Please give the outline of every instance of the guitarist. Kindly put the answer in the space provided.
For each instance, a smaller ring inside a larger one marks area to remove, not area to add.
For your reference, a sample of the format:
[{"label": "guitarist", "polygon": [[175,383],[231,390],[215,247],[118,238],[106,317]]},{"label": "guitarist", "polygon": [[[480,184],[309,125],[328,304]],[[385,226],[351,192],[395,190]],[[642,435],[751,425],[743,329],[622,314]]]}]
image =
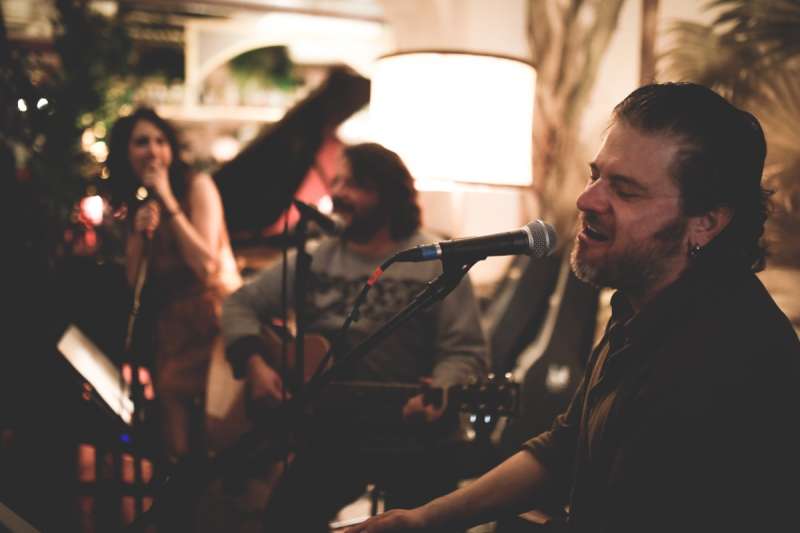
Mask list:
[{"label": "guitarist", "polygon": [[[328,420],[328,424],[316,425],[298,450],[288,473],[269,501],[264,523],[269,531],[328,532],[328,523],[339,509],[363,493],[366,482],[381,476],[381,484],[387,491],[387,506],[412,506],[453,487],[458,477],[444,472],[436,455],[436,446],[420,436],[419,428],[433,425],[443,417],[445,405],[428,404],[420,393],[403,400],[386,418],[365,424],[363,418],[346,426],[346,420]],[[380,262],[400,250],[431,242],[434,238],[420,231],[421,215],[411,175],[397,154],[377,144],[369,143],[346,147],[338,161],[336,174],[330,184],[334,210],[347,224],[340,237],[323,239],[313,253],[306,293],[306,332],[335,335],[352,307],[356,296]],[[415,316],[344,373],[343,379],[378,382],[419,382],[422,377],[435,386],[445,387],[484,377],[488,364],[487,344],[479,320],[479,312],[468,277],[448,297]],[[274,406],[282,402],[284,382],[279,368],[280,354],[271,353],[260,332],[265,322],[281,314],[282,265],[277,263],[229,297],[224,304],[222,322],[227,356],[236,377],[246,380],[251,405]],[[372,288],[361,308],[361,317],[348,331],[344,353],[382,326],[442,271],[439,262],[395,263]],[[403,443],[405,451],[376,457],[371,452],[378,443]],[[293,301],[295,256],[290,254],[287,267],[288,302]],[[393,466],[385,476],[374,469],[383,465]],[[396,417],[397,428],[387,421]]]}]

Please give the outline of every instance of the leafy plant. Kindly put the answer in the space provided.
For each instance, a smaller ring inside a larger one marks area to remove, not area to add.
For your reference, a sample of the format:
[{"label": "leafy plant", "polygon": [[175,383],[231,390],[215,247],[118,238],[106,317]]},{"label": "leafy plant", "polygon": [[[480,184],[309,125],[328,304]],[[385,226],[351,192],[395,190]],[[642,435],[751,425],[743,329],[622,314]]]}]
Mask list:
[{"label": "leafy plant", "polygon": [[[534,187],[541,201],[545,215],[554,224],[559,235],[574,235],[576,210],[575,199],[585,183],[585,148],[579,141],[580,124],[598,75],[601,61],[615,32],[623,0],[528,0],[528,33],[532,62],[537,72],[537,82],[533,136],[534,156],[533,161]],[[573,240],[567,237],[559,240],[559,248],[567,248]]]},{"label": "leafy plant", "polygon": [[79,200],[99,184],[101,165],[82,145],[82,135],[90,127],[101,142],[123,104],[131,102],[134,86],[128,76],[132,43],[124,27],[124,11],[111,18],[91,10],[88,1],[58,0],[54,3],[56,15],[52,21],[54,32],[52,51],[34,52],[3,46],[9,53],[1,68],[3,109],[9,116],[0,138],[5,145],[14,147],[17,178],[32,193],[27,196],[35,199],[33,209],[39,209],[40,228],[46,228],[43,233],[32,235],[29,245],[39,247],[51,263],[74,252],[75,236],[89,227],[81,222],[76,207]]},{"label": "leafy plant", "polygon": [[291,90],[301,82],[294,76],[292,62],[285,46],[271,46],[248,51],[233,58],[229,63],[231,72],[234,78],[241,84],[248,82],[255,82],[265,87],[275,87],[285,90]]}]

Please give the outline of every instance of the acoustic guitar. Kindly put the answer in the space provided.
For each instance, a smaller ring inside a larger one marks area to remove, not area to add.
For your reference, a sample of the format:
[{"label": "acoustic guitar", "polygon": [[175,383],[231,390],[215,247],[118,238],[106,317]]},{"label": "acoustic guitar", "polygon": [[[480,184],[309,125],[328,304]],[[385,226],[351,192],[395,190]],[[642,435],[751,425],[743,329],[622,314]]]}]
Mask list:
[{"label": "acoustic guitar", "polygon": [[[500,378],[490,375],[488,380],[461,385],[453,385],[445,390],[419,383],[378,382],[372,381],[334,381],[326,385],[312,409],[327,420],[336,419],[346,420],[350,426],[363,425],[374,429],[384,425],[401,424],[401,408],[409,398],[422,393],[425,403],[439,406],[447,397],[447,414],[470,413],[473,419],[485,419],[516,415],[518,411],[519,385],[511,382],[507,376]],[[221,354],[216,354],[210,364],[206,392],[206,429],[208,446],[212,455],[230,447],[243,435],[254,428],[253,420],[248,416],[246,381],[234,379],[230,365]],[[304,377],[307,382],[316,371],[330,347],[329,341],[321,335],[310,334],[304,336]],[[271,328],[262,332],[272,355],[281,353],[281,338]],[[445,415],[441,423],[430,432],[441,436],[448,430],[446,426],[454,419]],[[287,348],[287,368],[294,369],[295,342],[289,342]]]},{"label": "acoustic guitar", "polygon": [[[509,381],[508,376],[500,379],[491,376],[487,381],[451,386],[446,390],[421,384],[362,381],[334,381],[326,385],[313,407],[318,418],[326,423],[346,423],[348,428],[356,428],[370,437],[366,449],[385,451],[393,445],[405,450],[405,445],[392,438],[391,431],[381,436],[381,423],[397,428],[403,406],[408,399],[421,393],[426,403],[441,405],[447,395],[447,411],[437,423],[414,428],[414,434],[441,440],[445,435],[452,434],[453,422],[458,425],[459,420],[453,414],[468,412],[480,424],[485,420],[502,416],[513,416],[518,413],[519,385]],[[248,415],[245,381],[234,378],[229,364],[219,350],[209,367],[206,403],[206,428],[210,457],[222,457],[240,449],[237,444],[255,429],[273,427],[259,416],[258,428]],[[253,498],[261,508],[265,507],[282,478],[286,462],[275,460],[260,467],[260,479],[249,480]],[[305,335],[304,340],[304,371],[306,382],[311,378],[329,349],[329,341],[320,335]],[[281,353],[281,339],[273,330],[266,330],[264,335],[274,354]],[[294,341],[287,345],[287,368],[293,368],[294,356]],[[291,462],[293,453],[285,457]]]},{"label": "acoustic guitar", "polygon": [[[215,350],[210,362],[207,378],[205,410],[206,410],[206,437],[209,450],[211,454],[228,448],[234,444],[241,435],[253,429],[253,421],[248,415],[246,382],[235,378],[231,367],[221,350]],[[330,348],[330,342],[322,335],[309,334],[304,336],[304,379],[307,383]],[[282,341],[278,334],[270,328],[266,328],[261,332],[271,354],[281,354]],[[294,369],[295,343],[290,341],[287,345],[287,368]],[[279,356],[270,361],[274,368],[278,367]]]}]

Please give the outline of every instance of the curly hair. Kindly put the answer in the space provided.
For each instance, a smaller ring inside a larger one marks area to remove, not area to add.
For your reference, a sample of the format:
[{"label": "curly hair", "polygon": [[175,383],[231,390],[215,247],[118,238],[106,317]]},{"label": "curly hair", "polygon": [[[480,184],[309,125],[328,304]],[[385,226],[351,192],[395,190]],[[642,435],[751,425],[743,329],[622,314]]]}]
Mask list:
[{"label": "curly hair", "polygon": [[745,266],[754,272],[764,269],[766,248],[761,239],[768,214],[768,200],[771,192],[762,187],[761,182],[767,147],[764,134],[758,120],[749,113],[737,108],[711,89],[697,84],[682,82],[645,85],[635,90],[614,108],[612,120],[625,123],[643,132],[660,134],[675,138],[681,143],[670,172],[680,188],[682,212],[687,216],[698,216],[720,207],[730,208],[734,214],[731,222],[705,249],[703,256],[728,259]]},{"label": "curly hair", "polygon": [[417,194],[411,174],[399,156],[394,152],[376,143],[364,143],[345,147],[343,154],[349,163],[354,181],[361,186],[375,190],[378,194],[381,209],[386,212],[390,234],[393,240],[402,240],[413,234],[421,226],[421,213],[417,200]]},{"label": "curly hair", "polygon": [[128,154],[128,147],[133,130],[137,122],[146,121],[152,124],[162,131],[170,146],[172,153],[172,162],[169,169],[170,184],[175,195],[178,199],[182,199],[185,194],[190,173],[189,165],[180,157],[181,150],[176,131],[167,121],[162,118],[151,108],[142,107],[137,109],[131,114],[117,120],[111,131],[109,153],[106,164],[109,171],[109,186],[112,204],[116,206],[134,203],[137,189],[141,186],[140,180],[133,171]]}]

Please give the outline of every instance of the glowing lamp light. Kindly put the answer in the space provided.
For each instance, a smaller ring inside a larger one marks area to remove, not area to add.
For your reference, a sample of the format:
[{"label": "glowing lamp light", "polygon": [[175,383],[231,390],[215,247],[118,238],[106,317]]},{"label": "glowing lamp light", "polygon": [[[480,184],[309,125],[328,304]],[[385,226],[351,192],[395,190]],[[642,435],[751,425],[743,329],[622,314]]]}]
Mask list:
[{"label": "glowing lamp light", "polygon": [[109,151],[107,146],[105,142],[101,141],[96,141],[90,146],[88,150],[95,160],[101,163],[105,162],[108,156]]},{"label": "glowing lamp light", "polygon": [[378,61],[371,82],[370,120],[375,140],[396,151],[406,163],[414,177],[421,180],[437,180],[523,186],[532,183],[532,133],[536,72],[528,62],[501,56],[458,52],[407,52],[384,56]]},{"label": "glowing lamp light", "polygon": [[317,203],[317,207],[322,213],[329,214],[333,213],[333,202],[331,196],[325,195],[319,199]]},{"label": "glowing lamp light", "polygon": [[219,162],[226,162],[234,158],[240,150],[241,147],[239,141],[232,137],[228,136],[223,136],[214,140],[211,145],[211,154],[214,159]]},{"label": "glowing lamp light", "polygon": [[83,197],[80,202],[80,210],[83,219],[95,226],[100,225],[103,219],[104,203],[102,198],[98,195]]},{"label": "glowing lamp light", "polygon": [[92,129],[87,129],[82,132],[81,138],[81,144],[84,151],[89,151],[91,147],[97,140],[97,139]]}]

